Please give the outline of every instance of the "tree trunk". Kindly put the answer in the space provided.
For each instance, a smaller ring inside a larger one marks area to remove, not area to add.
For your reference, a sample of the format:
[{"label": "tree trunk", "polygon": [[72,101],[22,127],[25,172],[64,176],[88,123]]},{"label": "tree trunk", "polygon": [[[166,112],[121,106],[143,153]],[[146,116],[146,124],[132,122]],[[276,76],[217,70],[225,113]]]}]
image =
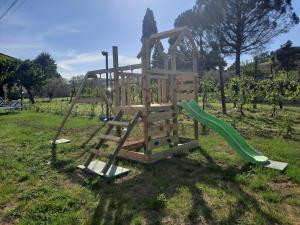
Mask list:
[{"label": "tree trunk", "polygon": [[236,108],[237,106],[237,104],[235,100],[233,103],[233,108]]},{"label": "tree trunk", "polygon": [[275,117],[276,115],[276,104],[273,104],[273,108],[272,117]]},{"label": "tree trunk", "polygon": [[0,98],[1,96],[4,100],[5,97],[4,86],[1,82],[0,85]]},{"label": "tree trunk", "polygon": [[240,115],[243,116],[244,116],[243,108],[243,104],[240,104]]},{"label": "tree trunk", "polygon": [[241,73],[241,60],[240,62],[241,53],[239,49],[236,51],[235,67],[235,71],[236,75],[240,77]]},{"label": "tree trunk", "polygon": [[226,104],[226,100],[224,88],[224,84],[223,71],[223,67],[221,66],[219,66],[220,72],[220,84],[221,100],[222,108],[222,112],[225,116],[227,113]]},{"label": "tree trunk", "polygon": [[30,89],[27,89],[28,94],[29,98],[29,99],[33,105],[35,102],[33,95]]},{"label": "tree trunk", "polygon": [[283,108],[283,102],[281,101],[279,101],[279,106],[282,111]]}]

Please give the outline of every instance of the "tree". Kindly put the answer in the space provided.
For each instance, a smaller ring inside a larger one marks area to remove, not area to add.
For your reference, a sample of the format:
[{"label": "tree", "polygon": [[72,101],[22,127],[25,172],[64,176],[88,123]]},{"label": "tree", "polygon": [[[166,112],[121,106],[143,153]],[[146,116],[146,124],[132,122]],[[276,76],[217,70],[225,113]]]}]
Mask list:
[{"label": "tree", "polygon": [[275,117],[277,114],[277,106],[278,104],[281,110],[283,107],[283,102],[286,100],[292,100],[299,99],[299,85],[297,81],[297,77],[294,74],[285,72],[279,72],[275,75],[274,75],[272,79],[270,79],[262,80],[259,84],[261,90],[262,90],[266,100],[272,104],[273,106],[272,116]]},{"label": "tree", "polygon": [[14,72],[15,72],[18,62],[17,60],[1,60],[0,63],[0,97],[5,97],[4,85],[6,85],[8,89],[8,92],[11,92],[10,91],[16,82],[17,80]]},{"label": "tree", "polygon": [[57,66],[54,59],[53,59],[49,53],[42,52],[35,58],[33,62],[39,66],[40,66],[45,77],[50,78],[54,77],[59,78],[60,76],[57,71]]},{"label": "tree", "polygon": [[277,61],[278,61],[277,65],[277,69],[279,70],[283,70],[287,71],[296,70],[297,68],[297,63],[300,59],[300,48],[294,47],[293,48],[292,43],[289,39],[284,45],[282,45],[280,49],[279,49],[274,53]]},{"label": "tree", "polygon": [[235,54],[235,67],[236,75],[241,76],[241,54],[247,53],[263,46],[275,37],[291,29],[294,25],[299,23],[299,19],[292,6],[291,0],[226,0],[222,1],[216,0],[211,0],[207,1],[201,0],[196,1],[196,7],[198,8],[207,15],[211,14],[210,18],[209,16],[211,28],[219,41],[223,46],[224,53],[229,54]]},{"label": "tree", "polygon": [[35,102],[33,94],[33,90],[36,88],[37,89],[43,86],[46,79],[43,72],[42,71],[41,67],[30,60],[26,60],[22,62],[21,62],[16,71],[17,76],[23,86],[27,91],[30,101],[31,101],[33,105]]},{"label": "tree", "polygon": [[[153,11],[149,8],[147,8],[143,21],[142,33],[141,42],[143,43],[144,40],[148,38],[153,34],[157,33],[158,31],[156,22],[154,16]],[[154,47],[154,51],[152,55],[152,58],[151,63],[153,68],[163,68],[164,63],[163,59],[159,53],[157,47]],[[163,50],[163,46],[161,42],[158,43],[158,44],[161,49]]]},{"label": "tree", "polygon": [[46,81],[46,86],[45,84],[43,92],[46,92],[50,100],[50,101],[55,97],[64,97],[69,96],[70,90],[69,86],[66,80],[62,78],[57,78],[53,77],[55,78],[51,78]]},{"label": "tree", "polygon": [[147,8],[146,13],[143,20],[142,34],[141,41],[143,42],[144,39],[148,38],[153,34],[157,33],[158,32],[156,22],[154,18],[154,16],[153,11],[149,8]]},{"label": "tree", "polygon": [[214,92],[214,89],[216,85],[214,81],[210,79],[202,79],[200,82],[200,91],[201,91],[203,96],[202,100],[203,104],[203,110],[205,110],[205,109],[208,104],[208,95],[210,92]]}]

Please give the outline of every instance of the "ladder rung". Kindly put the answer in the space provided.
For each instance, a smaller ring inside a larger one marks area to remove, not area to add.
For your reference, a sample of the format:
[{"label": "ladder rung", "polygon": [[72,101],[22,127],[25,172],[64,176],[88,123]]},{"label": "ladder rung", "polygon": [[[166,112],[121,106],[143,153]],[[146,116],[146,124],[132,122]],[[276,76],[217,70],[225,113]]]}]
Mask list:
[{"label": "ladder rung", "polygon": [[123,121],[111,121],[107,122],[108,124],[109,125],[118,126],[122,127],[126,127],[129,126],[129,122]]},{"label": "ladder rung", "polygon": [[89,152],[98,156],[99,157],[109,157],[113,154],[106,152],[101,152],[97,150],[89,150]]},{"label": "ladder rung", "polygon": [[119,142],[121,138],[116,136],[110,135],[105,135],[101,134],[100,137],[101,139],[105,139],[117,142]]}]

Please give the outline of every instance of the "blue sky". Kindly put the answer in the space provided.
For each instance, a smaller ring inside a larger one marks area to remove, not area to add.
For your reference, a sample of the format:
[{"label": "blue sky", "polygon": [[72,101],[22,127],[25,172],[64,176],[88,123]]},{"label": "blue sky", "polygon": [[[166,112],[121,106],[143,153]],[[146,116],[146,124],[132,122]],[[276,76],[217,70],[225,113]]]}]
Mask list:
[{"label": "blue sky", "polygon": [[[49,1],[45,0],[19,0],[24,3],[9,15],[2,21],[0,21],[0,52],[14,56],[22,59],[33,58],[43,51],[49,52],[53,56],[57,62],[59,71],[64,77],[69,78],[76,75],[83,74],[89,70],[104,68],[104,59],[100,52],[105,49],[111,53],[111,46],[116,44],[119,48],[119,57],[120,65],[126,65],[140,62],[135,58],[141,46],[140,40],[142,27],[142,21],[147,7],[150,7],[154,12],[159,32],[168,29],[172,29],[175,18],[183,11],[190,8],[194,5],[195,0],[53,0]],[[288,40],[292,40],[294,44],[300,46],[300,24],[287,34],[282,35],[268,45],[268,50],[275,49]],[[4,10],[13,0],[2,0],[0,7],[0,15]],[[294,0],[294,7],[299,16],[300,14],[300,1]],[[247,55],[244,59],[248,59]]]}]

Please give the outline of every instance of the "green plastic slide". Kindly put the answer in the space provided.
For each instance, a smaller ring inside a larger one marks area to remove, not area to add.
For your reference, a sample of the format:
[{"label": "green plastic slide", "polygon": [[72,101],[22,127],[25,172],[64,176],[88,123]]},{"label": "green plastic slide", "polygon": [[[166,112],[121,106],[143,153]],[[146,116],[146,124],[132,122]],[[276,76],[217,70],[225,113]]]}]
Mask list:
[{"label": "green plastic slide", "polygon": [[186,101],[180,102],[179,104],[187,113],[191,118],[200,122],[204,124],[215,131],[225,139],[228,143],[240,157],[246,161],[254,164],[265,165],[269,163],[268,158],[263,155],[259,152],[258,152],[246,142],[244,138],[232,127],[226,122],[211,115],[207,113],[203,110],[201,108],[194,100],[188,102]]}]

